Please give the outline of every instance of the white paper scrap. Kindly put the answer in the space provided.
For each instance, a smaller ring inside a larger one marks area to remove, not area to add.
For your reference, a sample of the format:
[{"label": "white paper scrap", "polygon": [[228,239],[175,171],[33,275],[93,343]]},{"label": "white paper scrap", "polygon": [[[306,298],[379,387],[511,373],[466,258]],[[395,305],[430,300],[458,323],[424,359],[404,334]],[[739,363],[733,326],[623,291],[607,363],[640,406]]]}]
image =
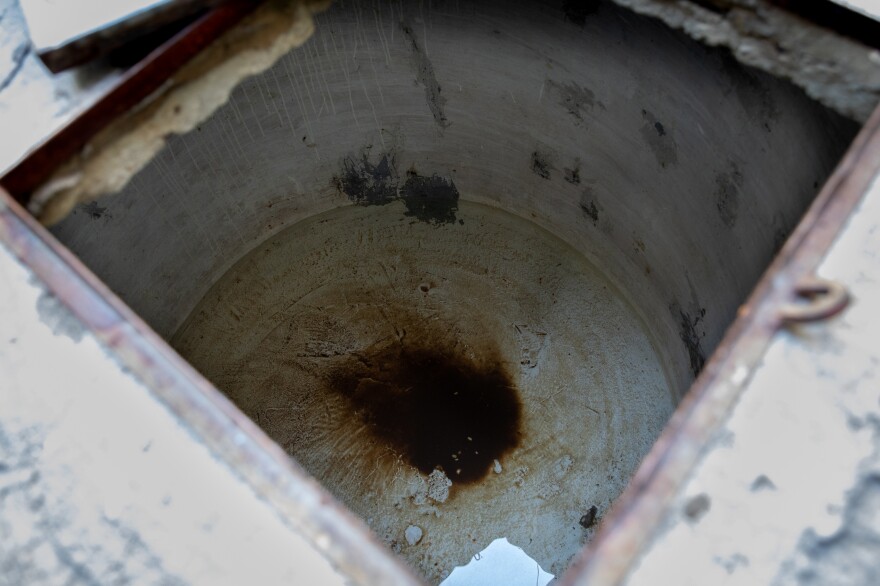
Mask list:
[{"label": "white paper scrap", "polygon": [[439,586],[496,586],[500,584],[507,586],[544,586],[555,577],[544,571],[535,560],[530,557],[520,548],[509,543],[506,538],[499,538],[473,557],[467,565],[456,567]]}]

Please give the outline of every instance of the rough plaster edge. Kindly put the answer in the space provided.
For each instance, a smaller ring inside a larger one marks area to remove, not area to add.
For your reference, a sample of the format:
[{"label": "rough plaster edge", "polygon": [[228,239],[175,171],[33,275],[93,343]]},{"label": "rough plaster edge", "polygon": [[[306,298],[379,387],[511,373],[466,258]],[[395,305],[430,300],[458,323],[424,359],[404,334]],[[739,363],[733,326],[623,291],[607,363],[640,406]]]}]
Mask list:
[{"label": "rough plaster edge", "polygon": [[234,88],[245,78],[265,71],[289,51],[304,44],[314,32],[313,14],[329,6],[329,0],[273,0],[266,3],[214,42],[200,54],[180,69],[164,87],[129,114],[113,122],[93,139],[78,156],[66,163],[45,182],[33,195],[28,209],[43,223],[49,225],[60,221],[78,204],[121,190],[137,172],[146,166],[163,147],[169,135],[189,132],[227,102]]},{"label": "rough plaster edge", "polygon": [[880,100],[880,52],[814,24],[761,0],[703,0],[703,4],[718,5],[719,11],[710,10],[688,0],[612,0],[617,4],[642,15],[653,17],[705,44],[728,48],[740,62],[790,81],[800,87],[813,99],[845,116],[862,123],[866,121]]}]

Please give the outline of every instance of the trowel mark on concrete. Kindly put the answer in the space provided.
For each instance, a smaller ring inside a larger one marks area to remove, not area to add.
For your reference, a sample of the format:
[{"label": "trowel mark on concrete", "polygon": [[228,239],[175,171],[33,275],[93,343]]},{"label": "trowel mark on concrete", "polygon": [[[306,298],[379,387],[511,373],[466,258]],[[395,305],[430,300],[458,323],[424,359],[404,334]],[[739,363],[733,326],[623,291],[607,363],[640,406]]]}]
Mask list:
[{"label": "trowel mark on concrete", "polygon": [[539,371],[539,366],[546,354],[547,348],[548,335],[544,328],[537,328],[524,324],[515,324],[514,326],[516,339],[520,347],[520,367],[523,374],[535,374]]},{"label": "trowel mark on concrete", "polygon": [[441,87],[436,77],[432,63],[420,46],[411,27],[405,23],[401,23],[402,30],[411,47],[415,62],[417,80],[425,87],[426,100],[437,125],[442,129],[450,126],[444,111],[446,100],[441,93]]},{"label": "trowel mark on concrete", "polygon": [[596,99],[593,91],[587,88],[580,86],[573,82],[567,83],[559,83],[552,81],[547,81],[548,85],[551,91],[557,95],[559,102],[576,121],[577,126],[582,124],[588,114],[592,112],[597,105],[604,110],[604,105]]},{"label": "trowel mark on concrete", "polygon": [[446,224],[455,223],[458,209],[459,193],[452,180],[441,177],[435,174],[430,176],[421,176],[410,170],[406,183],[400,191],[400,195],[407,209],[404,215],[414,217],[421,221],[436,224]]},{"label": "trowel mark on concrete", "polygon": [[349,156],[343,161],[341,174],[333,178],[333,182],[339,191],[348,196],[351,201],[359,205],[385,205],[397,198],[398,186],[398,177],[394,164],[394,158],[384,154],[377,164],[372,164],[365,154],[360,160]]},{"label": "trowel mark on concrete", "polygon": [[716,186],[715,193],[716,206],[722,221],[728,228],[733,228],[736,223],[738,215],[739,191],[742,186],[743,181],[743,177],[736,163],[730,162],[728,169],[726,171],[717,173],[715,179]]},{"label": "trowel mark on concrete", "polygon": [[671,165],[677,164],[677,144],[672,135],[671,129],[657,120],[655,116],[650,112],[643,108],[642,115],[644,122],[640,129],[640,133],[644,141],[648,144],[661,168],[665,168]]}]

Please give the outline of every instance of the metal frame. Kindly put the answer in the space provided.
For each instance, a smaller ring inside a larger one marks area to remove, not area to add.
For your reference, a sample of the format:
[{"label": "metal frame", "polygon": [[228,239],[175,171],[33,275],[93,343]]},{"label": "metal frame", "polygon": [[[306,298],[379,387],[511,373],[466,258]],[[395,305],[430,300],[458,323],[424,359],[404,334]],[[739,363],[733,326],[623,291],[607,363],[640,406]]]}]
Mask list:
[{"label": "metal frame", "polygon": [[[103,99],[42,144],[0,180],[6,190],[0,189],[0,242],[33,271],[84,325],[200,439],[291,524],[304,532],[348,577],[361,584],[417,584],[421,581],[386,549],[363,523],[338,502],[128,308],[70,252],[56,240],[19,205],[56,166],[77,153],[98,130],[160,86],[176,67],[189,59],[247,12],[246,2],[219,7],[156,51]],[[592,541],[560,580],[560,584],[618,585],[651,538],[673,498],[700,457],[707,440],[731,412],[751,373],[778,329],[791,322],[823,319],[844,308],[846,297],[840,286],[815,283],[811,275],[880,171],[880,107],[873,114],[775,260],[771,264],[716,351]],[[806,305],[793,304],[799,296],[812,300]]]},{"label": "metal frame", "polygon": [[[880,110],[878,106],[776,258],[764,274],[716,350],[674,414],[664,431],[605,520],[591,544],[584,550],[559,583],[566,586],[577,584],[604,585],[618,584],[624,579],[631,565],[650,541],[667,508],[697,462],[709,438],[727,417],[776,332],[790,322],[790,308],[797,298],[812,290],[813,273],[880,172]],[[844,308],[839,298],[836,303],[827,306],[824,299],[806,307],[813,308],[811,318],[796,321],[815,321],[830,317]],[[840,285],[834,284],[829,289],[840,291]]]},{"label": "metal frame", "polygon": [[160,88],[178,70],[226,31],[255,9],[258,4],[247,0],[235,0],[211,10],[168,40],[127,71],[109,91],[87,109],[37,145],[21,160],[0,178],[0,185],[20,202],[26,202],[32,193],[61,165],[77,155],[98,132]]},{"label": "metal frame", "polygon": [[302,532],[345,574],[359,584],[415,585],[422,582],[386,549],[364,524],[337,501],[219,391],[182,358],[6,192],[0,188],[0,241],[20,262],[29,267],[46,286],[118,360],[121,367],[126,368],[155,394],[185,426],[246,482],[291,525]]}]

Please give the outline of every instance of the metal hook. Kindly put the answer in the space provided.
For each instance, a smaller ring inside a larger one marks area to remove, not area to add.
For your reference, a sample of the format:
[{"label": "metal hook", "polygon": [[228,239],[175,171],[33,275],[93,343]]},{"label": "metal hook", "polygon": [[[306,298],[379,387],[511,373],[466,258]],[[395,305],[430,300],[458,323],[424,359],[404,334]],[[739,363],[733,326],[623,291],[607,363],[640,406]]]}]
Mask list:
[{"label": "metal hook", "polygon": [[796,285],[793,292],[794,296],[807,302],[794,302],[783,305],[778,312],[783,323],[805,323],[819,321],[829,318],[839,313],[848,305],[850,297],[845,287],[839,283],[815,277],[808,277]]}]

